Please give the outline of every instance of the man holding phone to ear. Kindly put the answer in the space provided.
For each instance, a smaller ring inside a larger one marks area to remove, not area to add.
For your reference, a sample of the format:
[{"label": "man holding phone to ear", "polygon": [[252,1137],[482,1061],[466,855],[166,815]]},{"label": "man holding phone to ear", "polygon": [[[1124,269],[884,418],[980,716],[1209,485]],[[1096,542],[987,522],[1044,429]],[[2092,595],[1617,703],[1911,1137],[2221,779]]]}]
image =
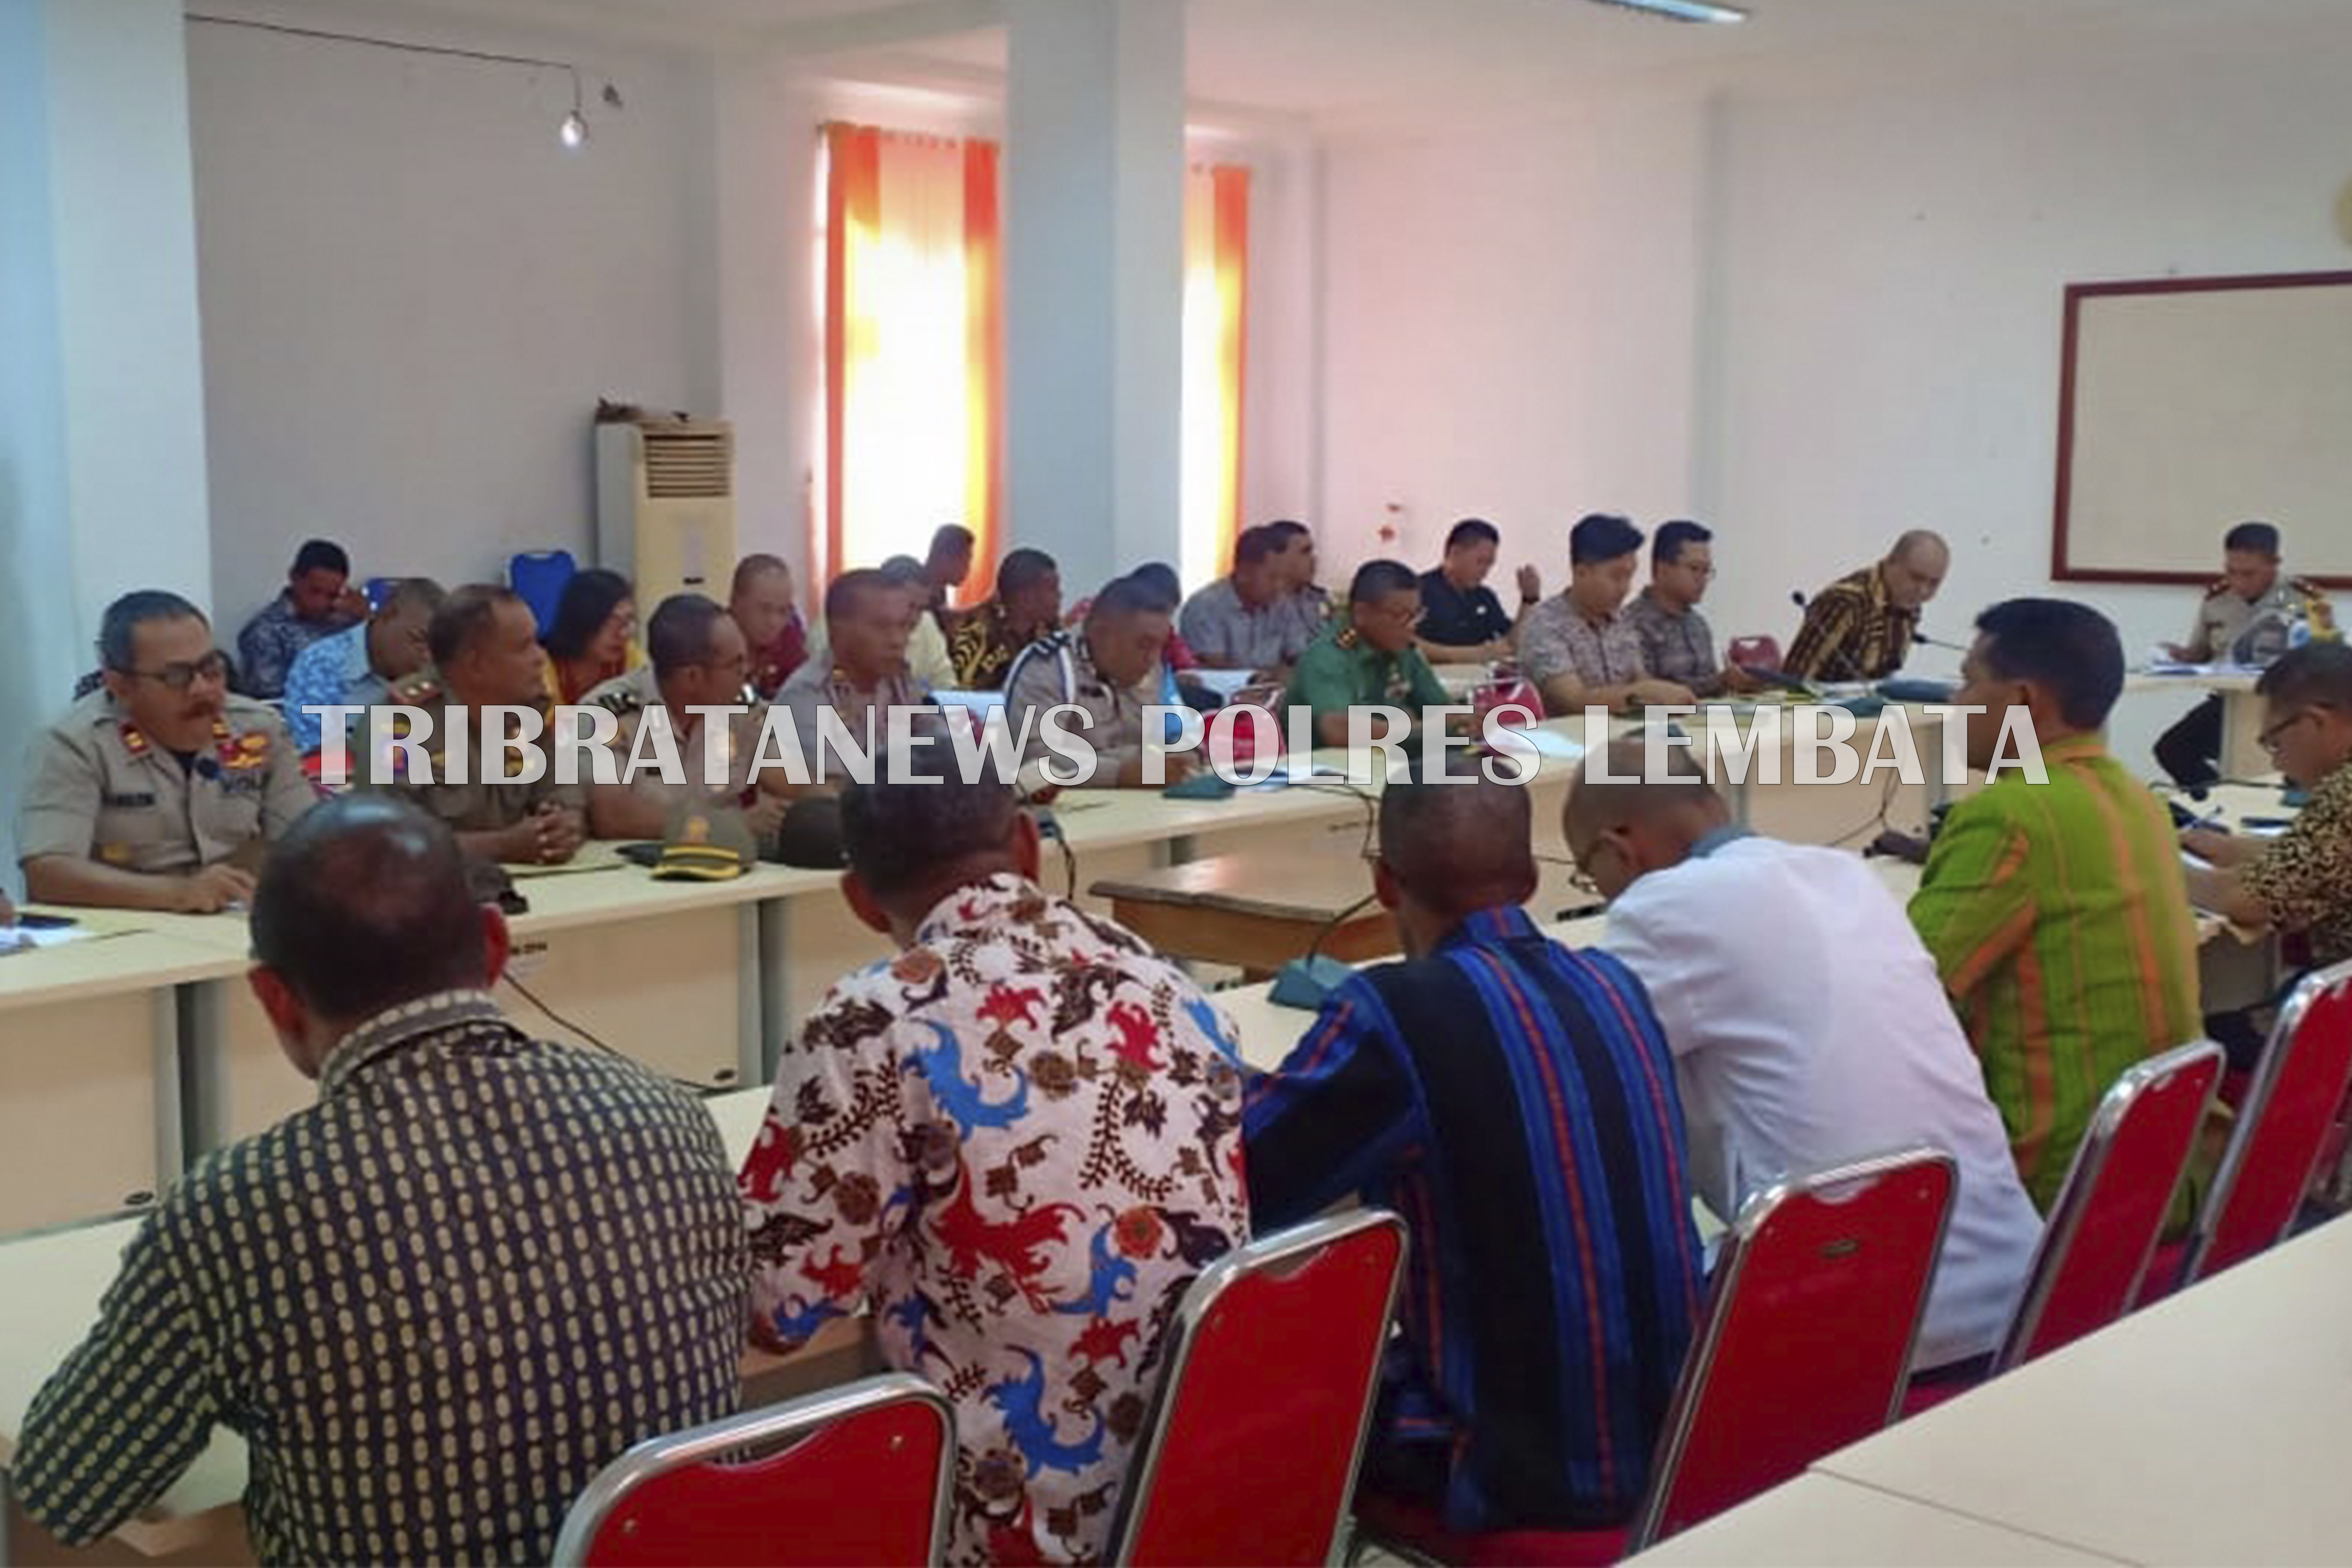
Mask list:
[{"label": "man holding phone to ear", "polygon": [[260,852],[318,802],[282,721],[274,708],[228,692],[226,664],[204,614],[175,594],[149,590],[124,595],[104,612],[99,646],[104,681],[33,742],[29,783],[18,816],[17,841],[29,898],[36,901],[197,913],[215,912],[250,896]]}]

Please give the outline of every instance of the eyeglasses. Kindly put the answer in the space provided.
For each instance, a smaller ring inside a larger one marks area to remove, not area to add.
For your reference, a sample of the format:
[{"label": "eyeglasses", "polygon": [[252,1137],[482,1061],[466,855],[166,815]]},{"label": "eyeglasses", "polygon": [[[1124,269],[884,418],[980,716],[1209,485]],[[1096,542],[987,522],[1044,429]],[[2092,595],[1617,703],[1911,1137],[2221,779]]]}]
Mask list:
[{"label": "eyeglasses", "polygon": [[198,660],[169,663],[156,671],[125,668],[119,672],[130,677],[155,681],[173,692],[185,692],[199,680],[213,682],[225,681],[228,667],[224,655],[216,650]]},{"label": "eyeglasses", "polygon": [[2274,754],[2281,749],[2284,734],[2300,721],[2315,717],[2315,710],[2306,707],[2263,729],[2258,735],[2259,743],[2265,752]]}]

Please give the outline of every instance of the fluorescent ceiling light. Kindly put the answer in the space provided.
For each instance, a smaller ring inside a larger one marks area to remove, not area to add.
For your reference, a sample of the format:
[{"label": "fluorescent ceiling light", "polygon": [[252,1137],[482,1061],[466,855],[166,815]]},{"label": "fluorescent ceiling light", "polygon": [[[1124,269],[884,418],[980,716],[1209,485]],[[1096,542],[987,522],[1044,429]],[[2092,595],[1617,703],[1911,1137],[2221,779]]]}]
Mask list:
[{"label": "fluorescent ceiling light", "polygon": [[1738,23],[1748,19],[1749,13],[1740,7],[1701,0],[1594,0],[1594,3],[1645,13],[1661,18],[1687,23]]}]

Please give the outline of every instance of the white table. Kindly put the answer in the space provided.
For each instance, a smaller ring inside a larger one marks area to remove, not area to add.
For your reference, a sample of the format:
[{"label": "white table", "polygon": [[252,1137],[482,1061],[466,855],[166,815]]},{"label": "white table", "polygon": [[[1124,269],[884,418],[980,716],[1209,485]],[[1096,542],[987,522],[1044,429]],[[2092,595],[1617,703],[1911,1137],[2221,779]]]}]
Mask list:
[{"label": "white table", "polygon": [[2345,1487],[2339,1438],[2352,1394],[2352,1226],[2338,1219],[1819,1463],[1818,1471],[2092,1552],[2145,1564],[2340,1563],[2352,1556],[2352,1488]]},{"label": "white table", "polygon": [[2263,700],[2254,693],[2260,671],[2213,668],[2179,673],[2134,673],[2126,676],[2124,693],[2209,694],[2222,697],[2222,734],[2218,770],[2225,779],[2256,779],[2273,771],[2273,764],[2259,740]]},{"label": "white table", "polygon": [[2116,1561],[2022,1532],[1816,1472],[1798,1478],[1627,1560],[1649,1568],[1752,1568],[1759,1564],[1804,1563],[1816,1568],[2057,1568]]}]

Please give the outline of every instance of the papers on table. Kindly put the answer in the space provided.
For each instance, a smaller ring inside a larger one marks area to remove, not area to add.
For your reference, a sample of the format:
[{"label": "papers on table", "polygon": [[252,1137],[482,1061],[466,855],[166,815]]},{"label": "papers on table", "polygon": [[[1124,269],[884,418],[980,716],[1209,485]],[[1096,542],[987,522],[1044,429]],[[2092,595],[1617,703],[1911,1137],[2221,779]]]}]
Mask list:
[{"label": "papers on table", "polygon": [[1195,668],[1183,672],[1182,679],[1202,686],[1228,700],[1238,691],[1253,684],[1253,671],[1243,669],[1224,669]]},{"label": "papers on table", "polygon": [[2245,666],[2225,662],[2195,663],[2167,659],[2152,659],[2142,673],[2151,676],[2196,677],[2238,677],[2255,676],[2262,673],[2262,667]]},{"label": "papers on table", "polygon": [[0,927],[0,954],[57,947],[88,940],[100,933],[78,926],[50,928],[13,925]]}]

